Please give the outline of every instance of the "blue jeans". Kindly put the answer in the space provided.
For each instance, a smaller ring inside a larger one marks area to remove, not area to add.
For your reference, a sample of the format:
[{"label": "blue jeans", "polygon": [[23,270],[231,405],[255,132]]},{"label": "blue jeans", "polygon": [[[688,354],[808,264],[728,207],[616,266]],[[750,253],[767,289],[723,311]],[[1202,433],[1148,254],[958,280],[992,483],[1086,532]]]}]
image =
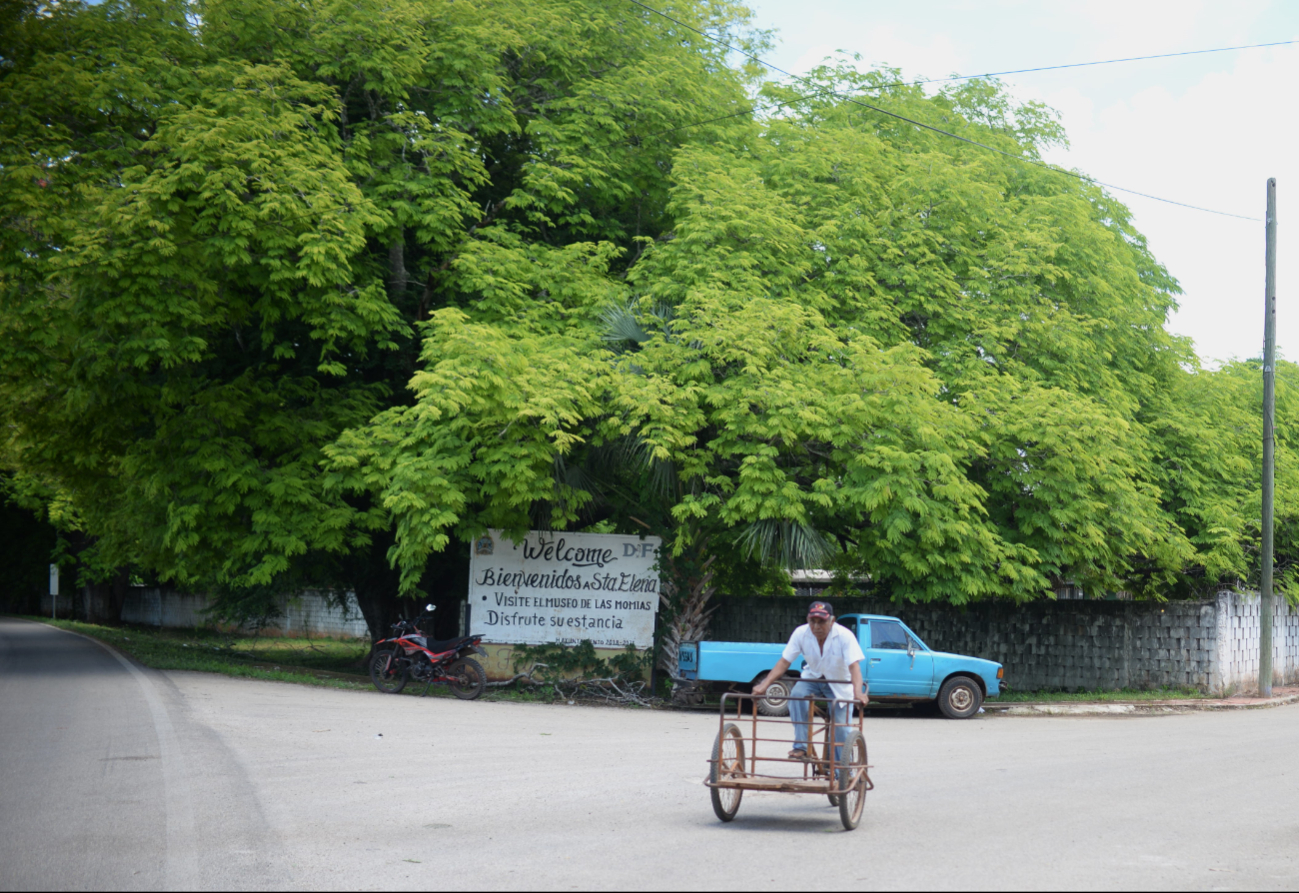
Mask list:
[{"label": "blue jeans", "polygon": [[[810,701],[792,700],[798,698],[815,698],[833,702],[835,695],[827,682],[802,680],[794,686],[789,703],[790,714],[795,726],[794,749],[808,753]],[[836,742],[835,761],[840,760],[842,756],[841,747],[848,735],[849,703],[840,703],[833,706]]]}]

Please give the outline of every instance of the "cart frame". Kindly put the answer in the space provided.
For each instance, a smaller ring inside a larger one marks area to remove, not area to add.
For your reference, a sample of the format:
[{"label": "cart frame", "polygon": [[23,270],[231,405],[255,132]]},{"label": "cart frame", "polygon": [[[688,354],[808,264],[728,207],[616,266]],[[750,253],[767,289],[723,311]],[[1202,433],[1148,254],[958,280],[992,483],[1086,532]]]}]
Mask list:
[{"label": "cart frame", "polygon": [[[790,746],[793,718],[759,716],[753,694],[727,692],[720,699],[719,730],[709,762],[710,771],[705,783],[709,788],[714,810],[723,822],[734,820],[744,791],[767,791],[781,793],[825,794],[839,809],[844,828],[851,830],[859,823],[867,791],[872,790],[863,725],[864,711],[858,709],[854,717],[855,699],[804,697],[787,699],[809,702],[807,759],[760,754],[760,744]],[[764,770],[774,770],[782,764],[800,766],[801,776],[759,770],[761,763]],[[848,722],[836,724],[834,707],[847,706]],[[771,724],[789,731],[778,737],[765,736]],[[818,716],[818,703],[829,706],[823,717]],[[796,684],[800,679],[788,676],[784,681]],[[744,725],[749,726],[747,735],[741,730]],[[746,706],[751,718],[744,717]]]}]

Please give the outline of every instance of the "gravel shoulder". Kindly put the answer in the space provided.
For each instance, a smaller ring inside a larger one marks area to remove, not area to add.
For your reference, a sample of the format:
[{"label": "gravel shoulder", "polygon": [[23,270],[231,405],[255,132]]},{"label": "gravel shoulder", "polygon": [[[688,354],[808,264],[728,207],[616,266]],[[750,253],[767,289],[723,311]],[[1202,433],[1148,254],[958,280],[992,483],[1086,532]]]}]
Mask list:
[{"label": "gravel shoulder", "polygon": [[1275,686],[1271,697],[1260,697],[1255,694],[1244,694],[1223,698],[1183,698],[1159,700],[1056,701],[999,703],[995,701],[986,702],[984,707],[987,714],[1009,716],[1057,715],[1062,716],[1101,715],[1161,715],[1201,711],[1223,711],[1271,708],[1299,703],[1299,686]]}]

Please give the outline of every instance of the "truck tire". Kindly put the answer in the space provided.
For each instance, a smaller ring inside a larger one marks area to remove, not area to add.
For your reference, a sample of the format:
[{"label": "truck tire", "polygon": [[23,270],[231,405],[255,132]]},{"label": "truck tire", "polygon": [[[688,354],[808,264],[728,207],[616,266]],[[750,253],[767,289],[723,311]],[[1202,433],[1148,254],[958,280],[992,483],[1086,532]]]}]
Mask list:
[{"label": "truck tire", "polygon": [[790,684],[783,680],[777,680],[770,685],[766,695],[756,699],[756,709],[762,715],[772,717],[783,717],[789,714],[788,698],[791,690]]},{"label": "truck tire", "polygon": [[938,707],[946,717],[953,719],[965,719],[977,714],[983,699],[982,690],[976,681],[966,676],[955,676],[945,682],[940,689],[938,700]]}]

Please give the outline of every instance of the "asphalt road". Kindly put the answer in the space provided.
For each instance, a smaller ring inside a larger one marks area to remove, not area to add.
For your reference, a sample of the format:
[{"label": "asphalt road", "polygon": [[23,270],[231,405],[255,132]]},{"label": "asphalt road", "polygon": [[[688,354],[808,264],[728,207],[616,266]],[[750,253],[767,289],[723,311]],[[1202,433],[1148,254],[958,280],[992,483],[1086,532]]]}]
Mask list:
[{"label": "asphalt road", "polygon": [[0,889],[31,888],[678,889],[948,889],[990,888],[1293,889],[1299,886],[1298,707],[1154,717],[986,717],[964,722],[896,715],[867,718],[875,787],[858,830],[846,833],[822,797],[747,794],[734,824],[718,823],[701,782],[717,724],[715,715],[396,697],[131,667],[91,641],[42,626],[0,619]]}]

